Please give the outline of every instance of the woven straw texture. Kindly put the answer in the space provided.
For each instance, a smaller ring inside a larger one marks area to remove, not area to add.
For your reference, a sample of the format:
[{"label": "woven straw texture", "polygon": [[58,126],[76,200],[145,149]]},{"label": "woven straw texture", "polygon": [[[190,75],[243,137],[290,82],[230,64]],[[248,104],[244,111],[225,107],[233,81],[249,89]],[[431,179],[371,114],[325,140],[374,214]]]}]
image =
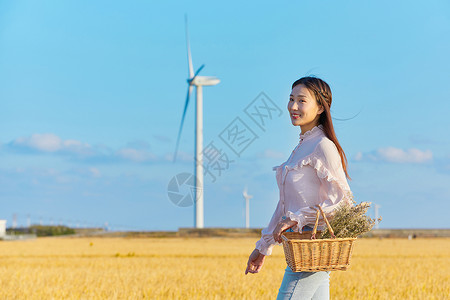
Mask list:
[{"label": "woven straw texture", "polygon": [[[328,271],[339,270],[346,270],[350,264],[350,260],[353,248],[353,244],[356,238],[336,238],[329,222],[321,207],[317,204],[317,212],[315,224],[312,233],[307,232],[300,234],[296,232],[283,232],[281,236],[286,260],[287,263],[293,272],[299,272],[303,271],[308,272]],[[333,239],[316,239],[318,223],[321,214]]]},{"label": "woven straw texture", "polygon": [[297,232],[285,232],[281,234],[286,238],[283,238],[283,247],[287,264],[293,272],[315,272],[322,271],[345,270],[349,267],[354,242],[356,238],[315,239],[311,240],[311,233],[300,234]]}]

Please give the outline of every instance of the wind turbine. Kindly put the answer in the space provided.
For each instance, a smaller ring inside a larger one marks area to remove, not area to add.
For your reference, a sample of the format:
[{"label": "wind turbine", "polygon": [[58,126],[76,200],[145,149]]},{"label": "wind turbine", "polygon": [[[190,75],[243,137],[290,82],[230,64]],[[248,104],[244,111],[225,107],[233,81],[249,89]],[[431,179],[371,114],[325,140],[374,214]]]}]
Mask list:
[{"label": "wind turbine", "polygon": [[378,219],[379,213],[379,208],[381,208],[381,206],[377,204],[374,204],[375,216],[375,228],[378,229],[379,229],[379,223]]},{"label": "wind turbine", "polygon": [[217,85],[220,81],[218,78],[210,76],[198,76],[199,72],[204,68],[204,64],[194,72],[190,48],[188,32],[187,15],[185,15],[185,22],[187,46],[188,62],[188,89],[180,127],[179,130],[173,162],[175,162],[177,154],[180,137],[191,93],[194,86],[196,87],[196,112],[195,117],[196,121],[195,142],[195,157],[194,161],[195,167],[195,187],[194,218],[195,228],[204,228],[203,195],[203,158],[202,154],[203,148],[203,107],[202,86],[210,86]]},{"label": "wind turbine", "polygon": [[249,199],[250,199],[254,196],[247,194],[247,188],[246,186],[243,192],[243,195],[245,199],[246,203],[246,228],[249,228]]}]

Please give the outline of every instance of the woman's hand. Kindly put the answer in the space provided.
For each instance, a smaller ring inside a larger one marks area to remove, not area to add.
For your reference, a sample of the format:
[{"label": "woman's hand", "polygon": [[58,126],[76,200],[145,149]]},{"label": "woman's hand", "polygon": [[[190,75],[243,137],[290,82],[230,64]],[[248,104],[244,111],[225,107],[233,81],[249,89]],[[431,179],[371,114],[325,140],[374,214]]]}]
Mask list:
[{"label": "woman's hand", "polygon": [[296,221],[294,221],[289,218],[286,218],[286,219],[278,223],[278,224],[274,230],[273,233],[274,240],[279,243],[282,243],[281,233],[294,226],[299,223]]},{"label": "woman's hand", "polygon": [[263,265],[265,257],[265,255],[261,254],[258,249],[254,249],[250,256],[249,257],[246,270],[245,271],[245,276],[248,272],[253,273],[258,273],[261,269]]}]

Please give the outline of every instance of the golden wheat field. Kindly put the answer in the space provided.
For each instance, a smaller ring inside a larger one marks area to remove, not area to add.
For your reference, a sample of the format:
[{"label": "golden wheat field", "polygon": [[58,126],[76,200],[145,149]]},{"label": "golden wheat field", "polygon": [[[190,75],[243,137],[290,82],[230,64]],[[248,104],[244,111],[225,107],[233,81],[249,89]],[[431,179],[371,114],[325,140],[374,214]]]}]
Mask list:
[{"label": "golden wheat field", "polygon": [[[272,256],[268,256],[260,273],[244,275],[248,256],[254,248],[255,238],[84,238],[39,238],[34,240],[0,242],[0,299],[275,299],[286,267],[282,246],[275,246]],[[450,239],[358,239],[353,253],[352,264],[348,271],[332,271],[330,281],[331,299],[450,299]]]}]

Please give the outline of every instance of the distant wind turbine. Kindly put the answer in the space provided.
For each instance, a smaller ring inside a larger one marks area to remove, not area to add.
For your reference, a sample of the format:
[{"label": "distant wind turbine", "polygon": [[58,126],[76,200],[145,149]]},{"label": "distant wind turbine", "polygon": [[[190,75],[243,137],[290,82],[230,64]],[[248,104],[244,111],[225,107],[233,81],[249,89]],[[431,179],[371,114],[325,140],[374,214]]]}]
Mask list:
[{"label": "distant wind turbine", "polygon": [[249,228],[249,199],[250,199],[254,196],[247,194],[247,188],[246,186],[243,192],[243,195],[245,199],[246,203],[246,228]]},{"label": "distant wind turbine", "polygon": [[379,229],[379,223],[378,219],[379,213],[379,208],[381,208],[381,206],[377,204],[374,204],[375,218],[375,228],[378,229]]},{"label": "distant wind turbine", "polygon": [[196,115],[195,113],[196,120],[195,143],[195,157],[194,161],[195,165],[195,187],[194,218],[195,228],[204,228],[203,195],[203,159],[202,155],[203,147],[203,111],[202,86],[212,86],[217,84],[221,81],[218,78],[209,76],[198,76],[199,72],[203,69],[205,65],[200,66],[194,74],[194,72],[189,42],[187,16],[185,14],[185,22],[187,46],[188,62],[188,89],[180,127],[179,129],[175,152],[174,155],[173,162],[177,161],[176,160],[180,137],[191,93],[194,86],[196,87]]}]

